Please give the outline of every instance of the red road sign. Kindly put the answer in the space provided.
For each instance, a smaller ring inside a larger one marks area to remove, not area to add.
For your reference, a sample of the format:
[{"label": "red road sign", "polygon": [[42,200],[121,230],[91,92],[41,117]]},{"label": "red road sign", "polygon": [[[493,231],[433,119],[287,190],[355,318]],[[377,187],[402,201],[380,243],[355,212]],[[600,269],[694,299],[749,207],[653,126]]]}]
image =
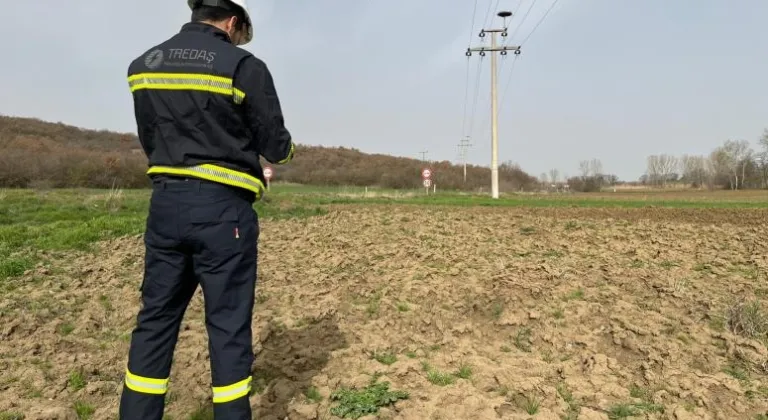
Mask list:
[{"label": "red road sign", "polygon": [[263,173],[266,179],[271,179],[273,175],[273,172],[271,167],[266,167],[265,169],[264,167]]},{"label": "red road sign", "polygon": [[430,179],[432,174],[431,170],[427,168],[426,168],[422,170],[422,178],[425,179]]}]

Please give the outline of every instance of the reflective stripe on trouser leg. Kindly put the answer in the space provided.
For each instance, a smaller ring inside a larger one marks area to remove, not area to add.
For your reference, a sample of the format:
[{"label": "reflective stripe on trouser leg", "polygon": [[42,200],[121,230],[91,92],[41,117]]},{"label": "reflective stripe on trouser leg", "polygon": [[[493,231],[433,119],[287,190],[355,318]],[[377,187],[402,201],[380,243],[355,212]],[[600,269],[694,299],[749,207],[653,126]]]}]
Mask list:
[{"label": "reflective stripe on trouser leg", "polygon": [[169,379],[158,379],[139,376],[132,373],[126,369],[125,384],[129,389],[136,392],[145,394],[162,395],[167,392]]},{"label": "reflective stripe on trouser leg", "polygon": [[230,402],[243,397],[247,397],[250,393],[251,389],[252,377],[248,377],[248,378],[235,384],[219,387],[212,387],[213,395],[213,402],[217,404]]}]

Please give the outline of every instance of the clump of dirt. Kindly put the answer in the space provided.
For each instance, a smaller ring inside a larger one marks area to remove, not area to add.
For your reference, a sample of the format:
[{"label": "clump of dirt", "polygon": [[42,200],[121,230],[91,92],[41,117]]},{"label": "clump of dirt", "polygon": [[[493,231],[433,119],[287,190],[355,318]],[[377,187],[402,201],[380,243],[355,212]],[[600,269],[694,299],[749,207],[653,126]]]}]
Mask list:
[{"label": "clump of dirt", "polygon": [[[768,293],[765,273],[768,268],[765,215],[744,211],[695,211],[636,210],[427,208],[387,206],[338,206],[326,215],[305,220],[262,221],[258,297],[254,314],[255,392],[251,399],[257,419],[331,419],[332,393],[343,388],[362,388],[377,380],[409,395],[380,410],[378,419],[614,419],[635,415],[655,419],[747,419],[768,411],[768,390],[765,312],[762,306],[736,302],[760,302]],[[10,282],[0,304],[0,412],[20,412],[28,419],[115,418],[130,334],[138,307],[143,251],[140,236],[104,242],[98,254],[48,254],[52,263]],[[185,317],[173,367],[167,413],[177,420],[205,410],[210,397],[207,342],[202,311],[202,296],[198,292]]]}]

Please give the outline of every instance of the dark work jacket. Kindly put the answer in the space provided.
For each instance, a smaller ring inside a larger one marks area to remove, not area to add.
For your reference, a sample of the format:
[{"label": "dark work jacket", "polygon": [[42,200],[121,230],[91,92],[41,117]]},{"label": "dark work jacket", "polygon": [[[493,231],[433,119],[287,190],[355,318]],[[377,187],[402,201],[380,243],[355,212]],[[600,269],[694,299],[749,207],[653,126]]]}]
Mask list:
[{"label": "dark work jacket", "polygon": [[152,47],[129,65],[128,79],[133,97],[139,139],[149,161],[149,175],[171,175],[200,178],[246,189],[254,193],[257,200],[263,192],[265,180],[260,162],[260,155],[272,164],[285,164],[293,158],[294,146],[290,134],[284,125],[284,120],[272,77],[266,65],[247,51],[232,44],[226,33],[210,25],[202,23],[187,23],[179,33],[159,45]]}]

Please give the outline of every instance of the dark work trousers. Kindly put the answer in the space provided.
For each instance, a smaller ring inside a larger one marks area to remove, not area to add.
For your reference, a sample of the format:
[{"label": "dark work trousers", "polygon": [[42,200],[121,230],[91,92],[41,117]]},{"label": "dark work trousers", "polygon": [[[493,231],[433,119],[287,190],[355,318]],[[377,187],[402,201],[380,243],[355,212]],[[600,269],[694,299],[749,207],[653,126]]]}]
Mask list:
[{"label": "dark work trousers", "polygon": [[256,283],[257,262],[258,218],[252,206],[253,195],[247,191],[209,182],[190,179],[163,178],[154,180],[145,236],[145,270],[141,290],[141,307],[132,336],[119,413],[122,420],[162,420],[174,350],[184,313],[199,283],[202,288],[205,305],[205,319],[209,342],[212,395],[215,420],[250,420],[252,416],[249,399],[253,358],[252,341],[252,313]]}]

